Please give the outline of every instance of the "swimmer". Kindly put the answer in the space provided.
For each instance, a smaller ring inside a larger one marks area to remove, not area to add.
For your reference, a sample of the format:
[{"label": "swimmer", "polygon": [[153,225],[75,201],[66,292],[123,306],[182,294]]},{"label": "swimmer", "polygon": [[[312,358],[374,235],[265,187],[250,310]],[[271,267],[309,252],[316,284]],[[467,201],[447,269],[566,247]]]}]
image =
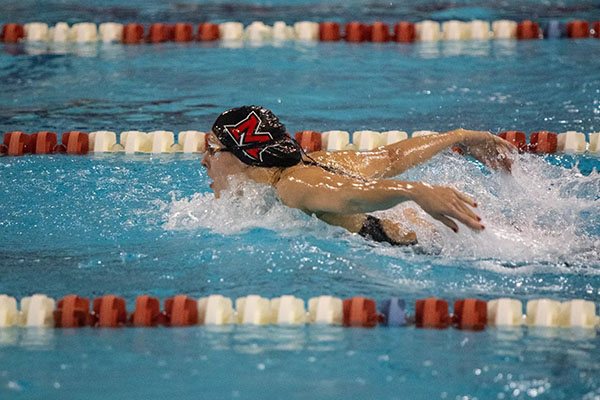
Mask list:
[{"label": "swimmer", "polygon": [[[308,156],[286,132],[286,128],[271,111],[259,106],[244,106],[223,112],[217,119],[207,137],[207,149],[202,160],[216,198],[228,187],[228,176],[235,175],[274,187],[282,203],[315,216],[329,224],[339,226],[373,240],[398,245],[417,244],[415,233],[388,219],[380,219],[368,213],[389,209],[402,202],[412,200],[435,219],[458,233],[457,221],[475,231],[484,230],[481,219],[470,207],[476,208],[477,204],[472,198],[450,187],[430,185],[423,182],[410,182],[388,179],[426,161],[444,149],[456,147],[493,169],[503,169],[510,173],[512,161],[508,155],[516,149],[511,144],[488,132],[460,129],[436,135],[412,138],[369,151],[312,152]],[[413,224],[428,224],[409,208],[403,214]]]}]

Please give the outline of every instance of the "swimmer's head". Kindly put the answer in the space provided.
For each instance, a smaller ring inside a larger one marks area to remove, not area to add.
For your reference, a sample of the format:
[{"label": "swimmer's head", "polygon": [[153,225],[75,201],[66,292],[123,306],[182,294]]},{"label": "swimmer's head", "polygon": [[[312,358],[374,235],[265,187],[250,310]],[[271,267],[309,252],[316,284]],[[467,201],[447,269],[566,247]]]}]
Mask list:
[{"label": "swimmer's head", "polygon": [[302,159],[302,151],[299,145],[293,141],[287,133],[285,127],[271,111],[259,106],[245,106],[224,111],[213,124],[212,131],[227,150],[244,163],[248,165],[262,167],[288,167],[298,164]]}]

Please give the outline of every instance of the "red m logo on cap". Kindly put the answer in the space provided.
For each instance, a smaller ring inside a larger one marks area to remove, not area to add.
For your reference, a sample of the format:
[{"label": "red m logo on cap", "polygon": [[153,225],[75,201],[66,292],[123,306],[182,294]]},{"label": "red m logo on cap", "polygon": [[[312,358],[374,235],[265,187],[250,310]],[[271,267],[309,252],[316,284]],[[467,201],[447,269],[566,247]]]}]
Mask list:
[{"label": "red m logo on cap", "polygon": [[252,110],[246,118],[234,125],[225,125],[224,127],[229,134],[240,147],[243,147],[250,144],[266,142],[273,139],[269,132],[257,132],[262,122],[256,113]]}]

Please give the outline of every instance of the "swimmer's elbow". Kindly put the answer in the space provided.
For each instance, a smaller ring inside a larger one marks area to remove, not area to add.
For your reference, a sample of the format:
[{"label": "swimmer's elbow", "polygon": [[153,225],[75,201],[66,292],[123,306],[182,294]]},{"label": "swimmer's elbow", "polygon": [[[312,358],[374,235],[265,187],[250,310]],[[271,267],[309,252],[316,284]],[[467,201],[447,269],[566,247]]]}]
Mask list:
[{"label": "swimmer's elbow", "polygon": [[372,211],[375,209],[372,204],[374,200],[362,193],[358,194],[351,190],[342,191],[343,190],[329,196],[320,198],[319,202],[315,202],[311,205],[314,210],[325,212],[344,214],[358,214]]},{"label": "swimmer's elbow", "polygon": [[376,206],[374,201],[362,198],[350,198],[345,201],[343,208],[345,213],[351,213],[351,214],[372,212],[380,209],[380,207]]},{"label": "swimmer's elbow", "polygon": [[279,197],[283,204],[289,207],[302,209],[302,203],[300,197],[293,194],[291,194],[285,191],[282,191],[278,190],[278,193]]},{"label": "swimmer's elbow", "polygon": [[349,202],[339,198],[338,196],[312,196],[308,195],[301,198],[293,200],[287,204],[284,202],[287,206],[298,208],[310,214],[313,213],[333,213],[338,214],[355,213],[355,207]]}]

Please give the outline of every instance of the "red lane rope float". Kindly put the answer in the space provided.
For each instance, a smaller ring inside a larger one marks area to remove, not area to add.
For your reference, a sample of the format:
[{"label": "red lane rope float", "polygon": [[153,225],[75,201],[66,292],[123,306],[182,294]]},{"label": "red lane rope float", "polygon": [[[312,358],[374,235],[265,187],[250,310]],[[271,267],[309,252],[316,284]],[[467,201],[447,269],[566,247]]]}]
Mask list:
[{"label": "red lane rope float", "polygon": [[192,24],[186,23],[177,23],[173,28],[173,40],[176,42],[189,42],[194,40],[193,28]]},{"label": "red lane rope float", "polygon": [[370,36],[370,26],[364,24],[359,22],[351,22],[345,25],[345,32],[344,39],[348,42],[360,42],[367,41]]},{"label": "red lane rope float", "polygon": [[126,304],[124,299],[113,295],[106,295],[101,298],[94,299],[93,304],[93,310],[97,320],[97,327],[118,327],[127,324],[127,317]]},{"label": "red lane rope float", "polygon": [[529,20],[525,20],[517,25],[517,39],[523,40],[528,39],[538,39],[540,31],[538,23]]},{"label": "red lane rope float", "polygon": [[596,38],[600,38],[600,21],[595,21],[593,25],[594,33],[594,37]]},{"label": "red lane rope float", "polygon": [[86,326],[93,326],[95,322],[93,315],[89,312],[90,308],[90,303],[89,299],[80,297],[76,295],[68,295],[57,302],[57,306],[53,314],[55,322],[55,327],[60,328],[74,328]]},{"label": "red lane rope float", "polygon": [[319,41],[339,41],[341,38],[340,27],[340,23],[328,22],[323,23],[319,24]]},{"label": "red lane rope float", "polygon": [[474,299],[463,299],[454,301],[454,314],[452,319],[453,323],[458,329],[471,330],[484,330],[487,322],[487,304],[485,301]]},{"label": "red lane rope float", "polygon": [[177,327],[195,325],[198,323],[197,301],[194,300],[185,295],[178,295],[174,297],[166,299],[164,308],[165,308],[166,323],[168,326]]},{"label": "red lane rope float", "polygon": [[294,138],[300,145],[304,151],[309,152],[320,151],[322,144],[321,133],[313,131],[300,131],[295,134]]},{"label": "red lane rope float", "polygon": [[63,133],[62,138],[62,145],[60,145],[58,150],[61,152],[65,152],[68,154],[87,154],[89,150],[89,134],[79,131],[71,131]]},{"label": "red lane rope float", "polygon": [[4,145],[3,152],[5,150],[7,155],[12,156],[20,156],[30,152],[30,145],[31,139],[30,135],[20,131],[14,131],[5,134],[3,140]]},{"label": "red lane rope float", "polygon": [[2,31],[0,35],[0,41],[7,43],[17,43],[19,40],[24,38],[24,28],[21,24],[9,23],[2,26]]},{"label": "red lane rope float", "polygon": [[567,24],[567,36],[570,38],[588,38],[590,35],[590,27],[589,22],[581,20],[572,21]]},{"label": "red lane rope float", "polygon": [[130,318],[130,325],[138,327],[152,327],[160,324],[164,324],[166,320],[164,315],[160,309],[160,303],[158,299],[147,295],[141,295],[137,297],[135,309]]},{"label": "red lane rope float", "polygon": [[143,39],[144,33],[144,27],[139,24],[131,23],[124,26],[123,29],[122,43],[129,44],[134,44],[141,43]]},{"label": "red lane rope float", "polygon": [[464,155],[464,151],[461,148],[457,147],[452,147],[452,151],[453,151],[461,155]]},{"label": "red lane rope float", "polygon": [[157,43],[169,41],[182,42],[189,42],[194,40],[193,25],[186,23],[178,23],[174,25],[169,25],[162,23],[156,23],[151,25],[150,25],[146,41],[152,43]]},{"label": "red lane rope float", "polygon": [[156,23],[149,26],[148,34],[146,37],[146,41],[152,43],[157,43],[169,41],[173,40],[174,34],[174,27],[170,26],[163,23]]},{"label": "red lane rope float", "polygon": [[220,36],[219,29],[218,25],[210,23],[202,23],[198,25],[198,32],[197,36],[198,40],[203,41],[213,41],[218,40]]},{"label": "red lane rope float", "polygon": [[370,30],[371,35],[370,40],[373,42],[388,42],[391,38],[388,24],[380,22],[374,22]]},{"label": "red lane rope float", "polygon": [[379,321],[380,318],[376,311],[376,304],[374,300],[359,296],[357,296],[351,299],[345,299],[343,302],[343,321],[345,326],[362,327],[375,327]]},{"label": "red lane rope float", "polygon": [[544,131],[532,132],[529,139],[530,142],[529,147],[529,151],[535,153],[556,153],[557,149],[557,134],[552,132]]},{"label": "red lane rope float", "polygon": [[57,134],[53,132],[45,131],[40,131],[31,135],[30,145],[31,153],[36,154],[46,154],[53,153],[56,147],[57,143]]},{"label": "red lane rope float", "polygon": [[451,321],[448,310],[448,302],[445,300],[434,298],[434,297],[416,301],[415,308],[415,323],[417,327],[421,328],[444,329],[448,327]]},{"label": "red lane rope float", "polygon": [[520,152],[526,151],[528,147],[527,144],[526,134],[524,132],[516,131],[508,131],[502,132],[498,136],[516,146]]},{"label": "red lane rope float", "polygon": [[397,42],[405,42],[407,43],[414,42],[416,38],[416,33],[415,24],[408,22],[401,22],[394,25],[394,40]]}]

